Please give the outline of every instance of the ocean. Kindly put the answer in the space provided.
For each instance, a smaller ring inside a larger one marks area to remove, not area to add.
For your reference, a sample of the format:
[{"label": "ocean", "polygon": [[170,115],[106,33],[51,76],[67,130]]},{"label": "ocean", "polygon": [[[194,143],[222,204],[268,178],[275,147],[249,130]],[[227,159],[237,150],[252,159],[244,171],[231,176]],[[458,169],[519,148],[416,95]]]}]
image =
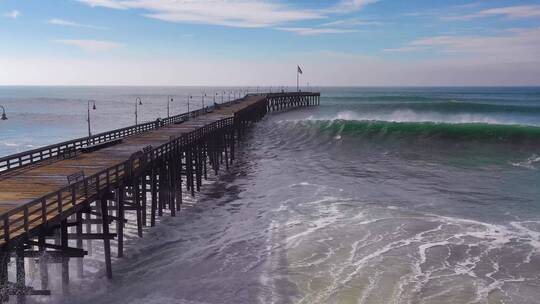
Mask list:
[{"label": "ocean", "polygon": [[[540,88],[322,88],[321,106],[270,114],[250,129],[232,168],[210,178],[196,198],[187,200],[179,217],[162,217],[156,227],[145,229],[145,238],[139,239],[134,226],[128,226],[127,257],[113,261],[114,280],[108,283],[103,277],[103,264],[98,247],[85,262],[85,278],[73,281],[71,296],[62,296],[58,288],[53,297],[32,299],[44,303],[156,303],[199,304],[230,303],[437,303],[540,303]],[[230,91],[230,88],[159,87],[0,87],[0,105],[6,106],[8,121],[0,121],[0,156],[86,135],[87,99],[96,99],[97,110],[91,112],[93,133],[134,124],[134,100],[139,95],[144,103],[139,109],[139,120],[144,121],[166,116],[167,96],[172,94],[171,115],[187,110],[187,96],[193,93],[192,108],[201,107],[201,92],[207,92],[207,102],[212,103],[215,92]]]}]

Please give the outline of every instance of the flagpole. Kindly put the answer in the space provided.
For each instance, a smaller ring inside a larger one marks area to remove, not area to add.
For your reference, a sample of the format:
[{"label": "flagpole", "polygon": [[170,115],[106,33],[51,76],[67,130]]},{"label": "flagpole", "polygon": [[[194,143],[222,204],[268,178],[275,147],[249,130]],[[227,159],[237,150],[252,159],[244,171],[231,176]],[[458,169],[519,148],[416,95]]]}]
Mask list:
[{"label": "flagpole", "polygon": [[297,66],[297,92],[299,92],[299,70]]}]

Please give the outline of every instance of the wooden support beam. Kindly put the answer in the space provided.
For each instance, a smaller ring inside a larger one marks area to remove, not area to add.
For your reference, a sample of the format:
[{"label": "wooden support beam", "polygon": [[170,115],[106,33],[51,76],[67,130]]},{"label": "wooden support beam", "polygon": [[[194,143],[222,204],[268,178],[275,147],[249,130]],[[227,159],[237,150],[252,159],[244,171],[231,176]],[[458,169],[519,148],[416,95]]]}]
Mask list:
[{"label": "wooden support beam", "polygon": [[141,199],[142,209],[142,222],[144,226],[147,226],[147,187],[148,185],[147,174],[145,171],[142,176],[142,195]]},{"label": "wooden support beam", "polygon": [[118,236],[117,243],[117,255],[119,258],[123,257],[123,244],[124,234],[123,229],[124,231],[125,209],[125,197],[124,199],[125,193],[124,188],[121,184],[116,190],[116,199],[117,203],[116,210],[116,217],[121,220],[116,222],[116,231]]},{"label": "wooden support beam", "polygon": [[107,199],[101,199],[100,210],[101,208],[102,220],[103,220],[102,225],[104,237],[103,236],[104,248],[104,254],[106,269],[106,274],[107,278],[112,279],[112,265],[111,258],[110,239],[105,236],[109,236],[108,212]]},{"label": "wooden support beam", "polygon": [[154,227],[155,225],[156,219],[157,199],[157,194],[158,196],[157,189],[157,179],[156,175],[157,171],[156,167],[154,166],[152,170],[151,177],[151,226]]},{"label": "wooden support beam", "polygon": [[[45,251],[45,249],[51,249],[61,251],[68,255],[76,255],[74,256],[86,255],[89,253],[88,252],[80,248],[67,247],[65,246],[53,244],[45,243],[44,239],[43,241],[37,241],[39,242],[31,241],[27,241],[27,245],[28,244],[32,246],[39,246],[40,250],[37,252],[43,252],[47,254],[51,253],[53,251]],[[25,253],[32,252],[27,250]]]},{"label": "wooden support beam", "polygon": [[26,303],[26,295],[22,292],[26,285],[25,280],[26,274],[25,276],[24,251],[24,247],[20,246],[16,248],[16,282],[15,286],[17,295],[17,304],[22,304]]},{"label": "wooden support beam", "polygon": [[10,260],[10,253],[7,251],[3,251],[1,252],[0,253],[0,302],[5,302],[9,301],[9,290],[8,271],[8,267]]},{"label": "wooden support beam", "polygon": [[61,251],[46,251],[45,253],[41,251],[26,250],[23,254],[25,258],[40,258],[38,259],[44,258],[48,262],[53,262],[51,261],[57,258],[58,262],[63,262],[64,258],[83,258],[88,252],[81,249],[79,251],[75,251],[75,248],[70,248],[73,250]]},{"label": "wooden support beam", "polygon": [[[109,223],[112,223],[112,221],[119,221],[124,223],[124,224],[128,222],[125,218],[121,219],[115,216],[109,215],[108,214],[107,221],[108,219]],[[92,211],[87,213],[101,217],[99,220],[98,218],[99,223],[102,223],[102,221],[101,213],[96,212]],[[100,230],[99,228],[98,233]]]},{"label": "wooden support beam", "polygon": [[[68,235],[68,239],[77,239],[88,240],[88,239],[92,240],[109,239],[107,240],[115,239],[117,235],[113,233],[109,233],[101,232],[103,233],[98,233],[84,234],[80,235],[69,233]],[[102,222],[102,225],[107,225],[108,227],[108,224]]]},{"label": "wooden support beam", "polygon": [[[76,232],[77,236],[79,236],[83,234],[82,212],[78,212],[76,215],[77,226],[76,227]],[[82,258],[84,257],[84,255],[77,259],[77,274],[78,278],[82,278],[83,276],[84,271],[83,266],[83,262]],[[82,250],[83,246],[83,242],[82,239],[77,239],[76,244],[77,249],[78,249]],[[87,254],[87,252],[84,253]]]},{"label": "wooden support beam", "polygon": [[[62,267],[61,265],[62,273],[62,290],[64,294],[69,294],[69,258],[65,256],[62,260]],[[61,222],[60,234],[61,244],[60,244],[62,248],[68,248],[68,232],[67,219]]]},{"label": "wooden support beam", "polygon": [[47,260],[45,255],[46,245],[46,241],[45,236],[41,234],[41,235],[38,236],[38,250],[40,251],[41,255],[39,262],[40,268],[40,279],[41,289],[45,290],[49,288],[48,268],[47,264]]},{"label": "wooden support beam", "polygon": [[142,213],[141,194],[140,183],[141,185],[141,180],[139,177],[135,177],[133,183],[134,198],[134,202],[136,209],[136,215],[137,227],[138,235],[139,237],[143,237],[143,230]]},{"label": "wooden support beam", "polygon": [[[86,213],[85,216],[85,224],[86,224],[85,228],[85,232],[88,233],[92,233],[92,221],[98,220],[96,219],[92,219],[92,215],[90,213]],[[92,254],[92,242],[91,240],[87,240],[86,243],[87,249],[90,255]],[[99,223],[93,223],[96,224],[101,224]],[[91,202],[89,205],[91,206]]]}]

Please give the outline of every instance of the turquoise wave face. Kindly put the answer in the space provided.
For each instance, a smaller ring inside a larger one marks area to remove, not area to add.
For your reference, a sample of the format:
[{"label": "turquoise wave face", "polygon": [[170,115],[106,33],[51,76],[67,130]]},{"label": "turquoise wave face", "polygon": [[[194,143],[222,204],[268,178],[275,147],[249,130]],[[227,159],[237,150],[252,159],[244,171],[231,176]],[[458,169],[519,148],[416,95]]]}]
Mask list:
[{"label": "turquoise wave face", "polygon": [[378,121],[351,121],[339,120],[315,121],[307,122],[325,132],[329,132],[344,135],[371,137],[394,139],[416,139],[450,140],[471,141],[480,141],[500,143],[527,144],[540,145],[540,127],[520,125],[504,125],[480,123],[448,123],[426,122],[400,122]]},{"label": "turquoise wave face", "polygon": [[[315,119],[333,119],[338,118],[350,120],[372,120],[406,122],[431,122],[510,124],[531,125],[540,126],[540,88],[349,88],[345,89],[329,88],[323,91],[321,109]],[[342,118],[341,112],[347,112],[351,115]]]}]

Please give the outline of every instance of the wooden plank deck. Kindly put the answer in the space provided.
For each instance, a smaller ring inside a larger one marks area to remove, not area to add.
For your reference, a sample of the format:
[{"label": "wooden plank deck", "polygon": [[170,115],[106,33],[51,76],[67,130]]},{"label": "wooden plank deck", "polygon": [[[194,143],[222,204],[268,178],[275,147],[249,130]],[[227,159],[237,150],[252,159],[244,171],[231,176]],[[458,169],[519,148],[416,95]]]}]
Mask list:
[{"label": "wooden plank deck", "polygon": [[[191,119],[180,124],[170,124],[156,130],[148,131],[144,133],[125,138],[121,143],[89,153],[79,153],[74,157],[66,159],[48,160],[29,167],[21,168],[0,176],[0,216],[28,203],[39,199],[47,194],[57,192],[68,185],[67,176],[77,172],[83,171],[86,177],[120,164],[126,161],[135,153],[150,145],[156,147],[171,141],[171,136],[177,136],[195,131],[205,126],[223,119],[232,117],[240,111],[250,106],[265,100],[266,96],[248,96],[243,101],[226,106],[221,106],[212,112]],[[64,195],[69,196],[69,192]],[[23,232],[19,231],[17,235]]]}]

